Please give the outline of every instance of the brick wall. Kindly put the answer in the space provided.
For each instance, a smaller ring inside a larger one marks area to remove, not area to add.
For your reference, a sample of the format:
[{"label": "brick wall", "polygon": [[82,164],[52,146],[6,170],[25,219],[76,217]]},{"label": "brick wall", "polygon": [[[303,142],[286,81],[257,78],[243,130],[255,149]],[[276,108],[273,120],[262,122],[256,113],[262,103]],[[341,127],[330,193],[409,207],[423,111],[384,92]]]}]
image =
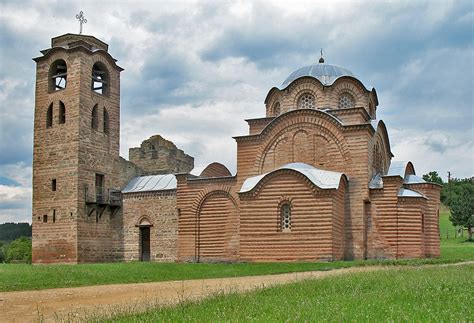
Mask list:
[{"label": "brick wall", "polygon": [[[317,261],[321,260],[328,261],[342,259],[342,243],[343,201],[344,187],[339,195],[335,190],[322,190],[316,187],[302,175],[293,171],[281,170],[269,175],[250,193],[240,194],[240,259],[244,261]],[[291,230],[282,230],[281,223],[281,203],[289,203],[291,207]]]}]

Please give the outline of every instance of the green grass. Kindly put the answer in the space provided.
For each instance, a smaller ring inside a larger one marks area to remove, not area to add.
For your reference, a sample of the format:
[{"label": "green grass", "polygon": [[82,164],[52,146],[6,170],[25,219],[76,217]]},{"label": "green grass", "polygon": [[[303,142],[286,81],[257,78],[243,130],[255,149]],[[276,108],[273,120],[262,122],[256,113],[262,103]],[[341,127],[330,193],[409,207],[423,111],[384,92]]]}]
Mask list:
[{"label": "green grass", "polygon": [[474,313],[472,293],[474,289],[474,265],[428,268],[398,268],[380,272],[349,274],[342,276],[307,281],[241,294],[220,295],[198,302],[184,302],[175,307],[151,309],[144,313],[113,317],[113,322],[156,322],[161,321],[174,322],[178,321],[209,322],[236,321],[277,322],[292,321],[375,321],[461,321],[472,320]]},{"label": "green grass", "polygon": [[467,232],[464,233],[464,237],[460,237],[458,233],[456,233],[456,228],[449,220],[449,212],[441,212],[440,215],[440,219],[439,221],[441,242],[440,246],[441,250],[441,258],[446,260],[451,259],[455,259],[474,260],[474,242],[467,242]]},{"label": "green grass", "polygon": [[[442,238],[441,245],[441,257],[437,259],[425,259],[386,261],[380,260],[358,261],[342,261],[327,263],[250,263],[228,264],[211,264],[135,263],[84,264],[80,265],[41,265],[35,266],[23,264],[0,264],[0,291],[11,291],[71,287],[94,285],[149,282],[191,279],[218,278],[241,276],[273,274],[302,271],[325,270],[358,266],[377,265],[416,265],[454,262],[464,260],[474,260],[474,243],[464,242],[465,238],[449,239]],[[440,230],[450,230],[450,223],[447,214],[440,214]]]}]

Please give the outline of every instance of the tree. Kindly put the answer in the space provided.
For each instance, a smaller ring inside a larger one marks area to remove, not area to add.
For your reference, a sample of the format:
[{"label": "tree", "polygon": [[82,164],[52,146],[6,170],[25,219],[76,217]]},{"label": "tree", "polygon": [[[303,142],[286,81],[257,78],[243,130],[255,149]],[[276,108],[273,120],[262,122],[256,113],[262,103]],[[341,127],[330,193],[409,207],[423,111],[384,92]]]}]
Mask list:
[{"label": "tree", "polygon": [[471,181],[470,185],[464,185],[460,186],[459,192],[457,192],[456,196],[451,199],[450,204],[451,215],[450,216],[450,220],[455,226],[458,225],[467,228],[469,236],[469,241],[472,241],[473,232],[474,224],[474,186]]},{"label": "tree", "polygon": [[32,244],[31,239],[25,237],[21,237],[11,242],[6,251],[6,262],[20,262],[31,263],[32,251]]},{"label": "tree", "polygon": [[0,263],[6,262],[5,261],[5,254],[6,244],[4,242],[0,241]]},{"label": "tree", "polygon": [[0,241],[12,241],[22,236],[29,237],[33,236],[32,235],[32,228],[30,224],[26,223],[2,223],[4,224],[0,224]]},{"label": "tree", "polygon": [[442,185],[444,184],[442,179],[438,174],[436,171],[432,171],[427,174],[424,174],[422,177],[425,181]]}]

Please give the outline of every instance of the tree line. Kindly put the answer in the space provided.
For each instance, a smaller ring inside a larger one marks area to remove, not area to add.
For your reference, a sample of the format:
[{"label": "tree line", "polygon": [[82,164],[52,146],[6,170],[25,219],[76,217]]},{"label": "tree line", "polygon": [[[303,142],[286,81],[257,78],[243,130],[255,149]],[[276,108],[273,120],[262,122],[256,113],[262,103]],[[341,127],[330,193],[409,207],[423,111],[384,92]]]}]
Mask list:
[{"label": "tree line", "polygon": [[423,180],[436,183],[442,186],[441,195],[441,202],[450,209],[450,220],[453,225],[462,227],[467,229],[469,238],[468,238],[471,242],[473,240],[474,222],[474,177],[461,179],[457,178],[453,178],[446,182],[445,183],[435,170],[427,174],[423,175]]}]

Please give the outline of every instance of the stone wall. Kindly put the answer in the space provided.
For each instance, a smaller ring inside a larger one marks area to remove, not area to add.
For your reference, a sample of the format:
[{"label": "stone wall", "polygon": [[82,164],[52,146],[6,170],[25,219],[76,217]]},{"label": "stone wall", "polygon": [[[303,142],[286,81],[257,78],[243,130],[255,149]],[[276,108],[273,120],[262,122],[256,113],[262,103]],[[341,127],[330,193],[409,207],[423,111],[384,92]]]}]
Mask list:
[{"label": "stone wall", "polygon": [[144,223],[147,225],[151,224],[150,231],[150,261],[171,262],[176,261],[177,257],[178,221],[178,212],[176,206],[176,190],[171,191],[134,193],[123,194],[123,215],[124,261],[135,261],[140,260],[140,230],[139,226]]},{"label": "stone wall", "polygon": [[129,160],[143,169],[145,175],[176,173],[186,173],[191,171],[194,167],[194,158],[184,153],[184,151],[177,148],[175,144],[170,141],[165,139],[159,135],[155,135],[142,142],[141,147],[129,148]]}]

